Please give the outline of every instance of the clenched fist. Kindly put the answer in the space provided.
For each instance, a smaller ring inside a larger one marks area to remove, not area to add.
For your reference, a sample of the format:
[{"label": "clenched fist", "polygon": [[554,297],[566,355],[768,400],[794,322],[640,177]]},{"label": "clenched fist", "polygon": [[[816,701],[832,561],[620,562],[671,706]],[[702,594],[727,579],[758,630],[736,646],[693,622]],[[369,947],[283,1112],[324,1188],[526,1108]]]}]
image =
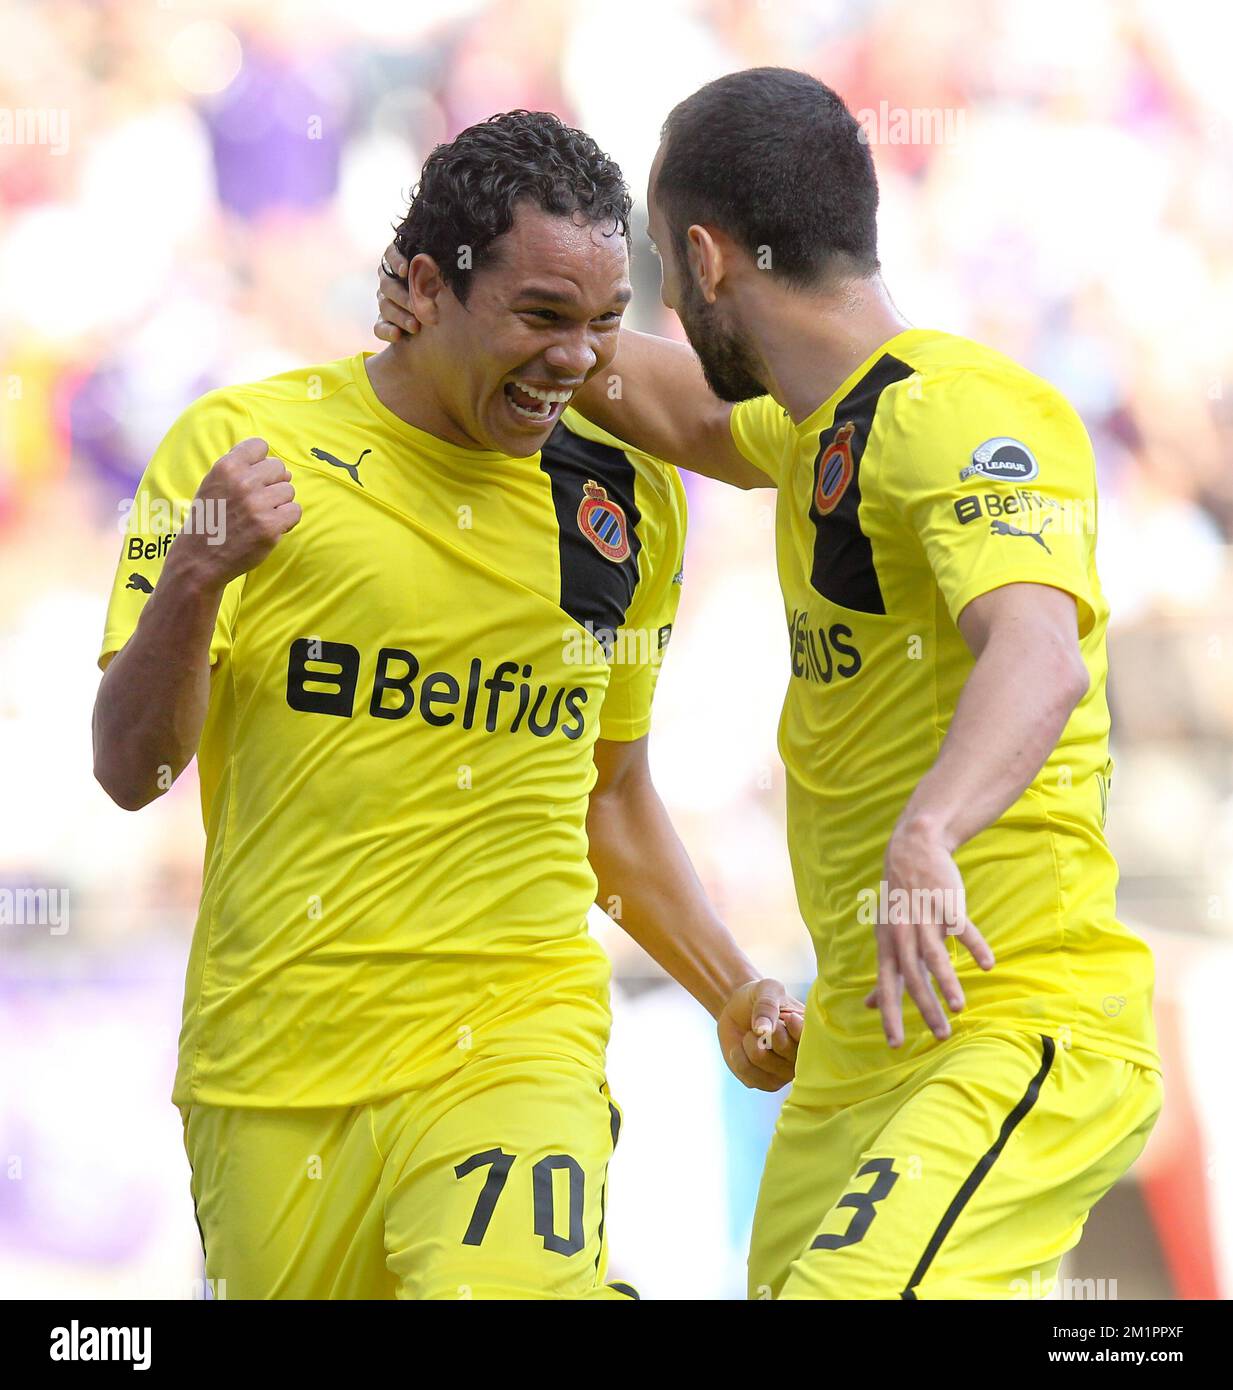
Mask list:
[{"label": "clenched fist", "polygon": [[207,585],[220,586],[258,566],[269,554],[282,536],[298,524],[303,512],[294,497],[291,475],[282,460],[269,455],[267,442],[257,437],[240,441],[213,465],[195,495],[207,503],[207,510],[216,510],[222,517],[219,542],[186,528],[175,540],[167,561],[190,565]]},{"label": "clenched fist", "polygon": [[804,1004],[792,997],[778,980],[763,979],[746,983],[733,993],[718,1019],[718,1036],[723,1054],[729,1068],[746,1087],[775,1092],[793,1079],[798,1045],[803,1029]]}]

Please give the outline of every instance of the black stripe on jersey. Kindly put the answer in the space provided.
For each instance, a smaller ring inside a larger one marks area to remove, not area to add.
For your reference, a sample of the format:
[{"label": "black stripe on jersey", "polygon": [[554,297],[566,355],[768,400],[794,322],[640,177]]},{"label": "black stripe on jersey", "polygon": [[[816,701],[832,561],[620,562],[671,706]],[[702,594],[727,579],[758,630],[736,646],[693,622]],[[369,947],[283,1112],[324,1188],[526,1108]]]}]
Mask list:
[{"label": "black stripe on jersey", "polygon": [[[914,369],[895,357],[885,353],[836,407],[832,426],[820,434],[818,451],[814,462],[809,513],[815,528],[814,555],[811,584],[821,595],[836,604],[862,613],[885,614],[885,605],[873,561],[871,544],[859,526],[860,486],[860,464],[872,427],[880,396],[887,387],[912,375]],[[853,425],[849,440],[853,473],[835,509],[825,515],[819,512],[816,500],[821,460],[842,429]]]},{"label": "black stripe on jersey", "polygon": [[[540,466],[550,479],[559,532],[560,606],[581,625],[596,633],[616,630],[623,625],[638,584],[641,541],[637,530],[642,517],[635,503],[635,467],[623,450],[578,436],[559,423],[542,449]],[[630,553],[618,562],[603,556],[579,525],[579,510],[586,498],[584,486],[592,481],[605,488],[608,498],[623,509]]]},{"label": "black stripe on jersey", "polygon": [[916,1287],[921,1281],[962,1211],[1000,1155],[1014,1130],[1033,1107],[1054,1060],[1056,1049],[1054,1039],[1042,1035],[1042,1063],[1023,1096],[1003,1121],[997,1140],[981,1158],[960,1188],[944,1214],[900,1297],[906,1300],[914,1300]]}]

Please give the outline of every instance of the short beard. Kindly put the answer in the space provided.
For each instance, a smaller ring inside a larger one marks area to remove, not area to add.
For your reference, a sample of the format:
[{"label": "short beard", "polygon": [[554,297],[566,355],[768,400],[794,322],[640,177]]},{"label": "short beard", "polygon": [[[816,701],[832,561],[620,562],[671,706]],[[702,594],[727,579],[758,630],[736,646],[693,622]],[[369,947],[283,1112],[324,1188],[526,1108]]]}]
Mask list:
[{"label": "short beard", "polygon": [[690,344],[698,357],[708,386],[717,397],[725,402],[736,403],[766,395],[766,387],[754,376],[753,355],[744,336],[721,327],[714,305],[707,303],[692,280],[687,278],[684,296],[678,314]]}]

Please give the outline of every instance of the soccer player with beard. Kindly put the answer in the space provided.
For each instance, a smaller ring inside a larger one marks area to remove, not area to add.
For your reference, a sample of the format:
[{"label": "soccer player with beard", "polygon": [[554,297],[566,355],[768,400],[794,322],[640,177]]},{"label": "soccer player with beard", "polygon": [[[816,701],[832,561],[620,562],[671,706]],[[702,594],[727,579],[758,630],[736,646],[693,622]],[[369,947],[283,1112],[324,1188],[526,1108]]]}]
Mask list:
[{"label": "soccer player with beard", "polygon": [[[1057,390],[998,353],[964,338],[906,325],[881,282],[876,243],[877,185],[868,144],[838,95],[804,73],[761,68],[718,79],[671,112],[649,181],[649,230],[662,258],[664,303],[678,312],[694,349],[626,331],[610,368],[623,390],[586,389],[575,402],[594,420],[656,456],[741,487],[777,487],[777,558],[789,630],[790,671],[779,741],[788,777],[788,835],[798,898],[819,957],[792,1092],[782,1111],[762,1181],[750,1258],[750,1295],[791,1299],[1028,1297],[1050,1288],[1089,1211],[1141,1152],[1162,1103],[1149,948],[1116,920],[1116,866],[1103,833],[1110,773],[1105,642],[1108,609],[1095,570],[1095,463],[1083,423]],[[401,285],[383,277],[383,336],[416,329]],[[921,1017],[904,1027],[905,987]]]},{"label": "soccer player with beard", "polygon": [[[774,1090],[790,1078],[801,1009],[747,961],[709,905],[649,778],[646,743],[658,663],[678,606],[684,534],[683,490],[675,473],[568,411],[570,396],[610,363],[628,297],[628,195],[618,168],[587,137],[548,115],[518,112],[472,128],[431,155],[399,237],[422,330],[413,342],[205,395],[174,426],[144,475],[108,609],[94,722],[96,776],[119,805],[135,810],[155,799],[197,753],[207,840],[203,895],[190,957],[174,1100],[181,1109],[208,1274],[234,1298],[624,1298],[631,1289],[606,1283],[605,1179],[620,1120],[605,1080],[609,963],[585,927],[596,892],[630,934],[715,1015],[728,1064],[746,1084]],[[219,545],[194,525],[190,502],[225,521]],[[170,547],[155,525],[165,511],[187,515]],[[665,1084],[686,1084],[664,1057]]]}]

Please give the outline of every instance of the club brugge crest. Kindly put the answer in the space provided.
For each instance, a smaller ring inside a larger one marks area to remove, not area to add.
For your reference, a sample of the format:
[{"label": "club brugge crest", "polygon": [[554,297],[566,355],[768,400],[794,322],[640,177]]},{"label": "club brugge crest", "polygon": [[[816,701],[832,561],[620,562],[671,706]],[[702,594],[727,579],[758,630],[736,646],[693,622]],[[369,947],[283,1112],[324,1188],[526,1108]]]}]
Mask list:
[{"label": "club brugge crest", "polygon": [[856,427],[852,421],[841,426],[830,444],[822,454],[818,464],[817,480],[814,499],[815,508],[819,515],[827,515],[835,509],[847,488],[854,472],[851,445],[851,438]]},{"label": "club brugge crest", "polygon": [[631,554],[626,516],[621,506],[608,497],[606,489],[590,479],[584,486],[584,497],[578,512],[578,524],[581,531],[604,557],[616,563],[624,560]]}]

